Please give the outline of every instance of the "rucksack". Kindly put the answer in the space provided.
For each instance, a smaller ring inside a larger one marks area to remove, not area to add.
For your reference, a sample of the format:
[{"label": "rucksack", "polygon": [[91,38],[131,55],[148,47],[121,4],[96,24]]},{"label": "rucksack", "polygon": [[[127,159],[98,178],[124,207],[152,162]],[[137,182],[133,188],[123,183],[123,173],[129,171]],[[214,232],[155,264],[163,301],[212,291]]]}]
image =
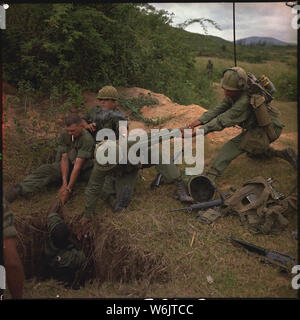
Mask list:
[{"label": "rucksack", "polygon": [[225,200],[226,210],[228,212],[238,215],[242,223],[243,224],[248,226],[249,230],[253,233],[274,234],[278,234],[284,230],[288,225],[288,221],[285,215],[290,205],[293,209],[297,206],[291,201],[291,197],[284,198],[283,195],[275,191],[270,182],[272,182],[260,176],[252,179],[243,184],[243,186],[232,194],[229,198]]}]

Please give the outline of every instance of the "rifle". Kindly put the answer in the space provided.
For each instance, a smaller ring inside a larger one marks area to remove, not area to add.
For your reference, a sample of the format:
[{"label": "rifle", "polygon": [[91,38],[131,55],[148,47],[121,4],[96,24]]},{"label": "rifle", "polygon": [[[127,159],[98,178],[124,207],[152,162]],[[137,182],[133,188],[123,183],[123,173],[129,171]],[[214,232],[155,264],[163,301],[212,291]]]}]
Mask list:
[{"label": "rifle", "polygon": [[174,209],[167,212],[175,212],[182,211],[186,210],[189,213],[191,213],[193,209],[205,209],[210,208],[221,205],[222,205],[224,201],[221,197],[221,199],[212,200],[207,202],[201,202],[194,204],[193,204],[190,206],[177,209]]},{"label": "rifle", "polygon": [[274,188],[272,184],[276,181],[272,178],[268,178],[266,179],[265,180],[269,187],[272,194],[273,199],[277,200],[281,200],[285,198],[285,195],[284,194],[279,192]]},{"label": "rifle", "polygon": [[267,86],[269,89],[269,90],[265,88],[261,81],[255,77],[252,73],[249,72],[247,81],[248,91],[252,94],[260,93],[261,94],[266,98],[266,102],[269,103],[273,100],[273,98],[272,93],[276,90],[274,86],[269,79],[265,78],[262,78],[262,81],[267,80]]},{"label": "rifle", "polygon": [[296,262],[293,258],[286,254],[281,253],[277,251],[272,250],[268,250],[247,242],[240,240],[239,240],[232,237],[228,239],[231,241],[233,245],[237,245],[242,247],[248,250],[249,251],[257,254],[263,256],[263,259],[272,264],[274,264],[280,267],[285,270],[290,272],[292,267],[297,264],[296,263]]}]

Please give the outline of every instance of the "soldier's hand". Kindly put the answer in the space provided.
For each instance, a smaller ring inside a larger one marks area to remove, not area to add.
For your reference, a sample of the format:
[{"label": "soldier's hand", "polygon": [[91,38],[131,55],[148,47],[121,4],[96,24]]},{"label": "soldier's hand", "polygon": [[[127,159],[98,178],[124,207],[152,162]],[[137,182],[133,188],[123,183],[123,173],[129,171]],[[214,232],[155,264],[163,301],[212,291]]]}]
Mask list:
[{"label": "soldier's hand", "polygon": [[92,124],[88,124],[86,127],[86,129],[87,129],[92,132],[94,132],[96,129],[96,123],[90,123]]},{"label": "soldier's hand", "polygon": [[63,206],[70,198],[71,193],[68,191],[67,187],[63,186],[59,189],[59,191],[57,197],[58,198],[61,200]]},{"label": "soldier's hand", "polygon": [[185,127],[187,127],[192,129],[202,124],[203,123],[199,120],[196,120],[192,122]]},{"label": "soldier's hand", "polygon": [[92,225],[90,219],[83,217],[80,222],[80,227],[81,229],[77,235],[77,239],[80,241],[81,239],[90,237],[89,238],[93,237],[93,230]]}]

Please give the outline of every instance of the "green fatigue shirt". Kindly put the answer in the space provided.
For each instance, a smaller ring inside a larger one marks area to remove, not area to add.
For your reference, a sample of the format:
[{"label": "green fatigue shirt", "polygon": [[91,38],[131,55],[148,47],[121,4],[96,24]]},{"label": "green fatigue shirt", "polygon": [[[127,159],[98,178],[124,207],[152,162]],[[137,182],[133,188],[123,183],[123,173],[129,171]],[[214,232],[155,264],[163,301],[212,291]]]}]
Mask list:
[{"label": "green fatigue shirt", "polygon": [[67,153],[70,163],[74,165],[76,158],[81,158],[86,159],[85,163],[84,163],[82,168],[83,170],[92,166],[93,164],[94,142],[94,140],[90,133],[85,129],[82,129],[82,132],[80,136],[76,138],[72,142],[72,137],[66,132],[68,131],[63,131],[60,137],[59,136],[58,144],[56,160],[60,162],[62,154]]},{"label": "green fatigue shirt", "polygon": [[64,222],[60,215],[57,213],[50,213],[47,218],[47,230],[49,233],[48,240],[47,238],[45,249],[45,255],[48,263],[51,268],[55,270],[64,269],[69,269],[75,271],[81,267],[85,260],[85,256],[83,252],[76,249],[73,243],[70,240],[65,249],[56,248],[53,243],[51,239],[51,233],[57,225]]},{"label": "green fatigue shirt", "polygon": [[13,214],[9,207],[8,203],[3,195],[3,239],[6,239],[12,237],[16,237],[17,233],[14,224],[14,219]]},{"label": "green fatigue shirt", "polygon": [[96,129],[92,134],[95,139],[97,132],[98,131],[105,128],[110,129],[111,129],[115,132],[116,136],[117,140],[118,139],[119,129],[119,121],[125,121],[127,120],[125,116],[118,110],[117,109],[113,110],[104,110],[101,106],[97,106],[93,108],[85,115],[81,118],[83,119],[89,123],[96,123]]},{"label": "green fatigue shirt", "polygon": [[[204,113],[199,119],[204,125],[200,126],[204,130],[204,134],[214,131],[220,131],[227,127],[229,127],[237,125],[247,130],[254,128],[258,126],[254,110],[250,103],[250,97],[247,92],[243,92],[241,96],[234,101],[228,98],[224,98],[219,105],[212,109]],[[275,127],[283,128],[283,124],[279,121],[278,117],[280,113],[276,108],[270,106],[270,117],[272,122]]]}]

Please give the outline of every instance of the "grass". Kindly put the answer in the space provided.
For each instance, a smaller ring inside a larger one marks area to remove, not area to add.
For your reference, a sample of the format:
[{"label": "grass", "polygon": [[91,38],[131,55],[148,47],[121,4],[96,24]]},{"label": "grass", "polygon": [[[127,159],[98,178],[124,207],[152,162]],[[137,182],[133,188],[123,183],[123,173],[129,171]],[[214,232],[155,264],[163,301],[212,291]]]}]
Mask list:
[{"label": "grass", "polygon": [[[125,214],[116,217],[106,204],[99,201],[94,223],[101,232],[99,240],[107,244],[100,260],[105,268],[101,278],[88,281],[84,287],[76,291],[68,289],[53,280],[41,282],[35,278],[27,279],[24,285],[24,298],[143,298],[156,297],[165,298],[169,297],[182,298],[199,297],[280,298],[297,298],[297,291],[291,288],[291,274],[281,274],[278,268],[271,265],[261,263],[258,258],[239,248],[234,247],[225,238],[231,235],[263,247],[288,254],[296,258],[298,253],[297,243],[290,234],[297,228],[297,214],[291,210],[288,214],[289,225],[286,230],[277,236],[267,235],[253,235],[239,220],[236,216],[228,216],[220,218],[210,225],[202,224],[197,218],[196,212],[167,212],[183,206],[172,198],[176,185],[164,185],[154,190],[150,190],[150,183],[157,173],[153,167],[140,172],[140,177],[137,182],[135,194]],[[285,161],[276,159],[256,160],[243,155],[231,163],[222,176],[216,181],[222,191],[231,187],[239,188],[246,180],[259,175],[276,178],[281,182],[283,193],[288,193],[297,181],[297,174]],[[20,181],[43,161],[50,158],[46,152],[43,157],[38,159],[28,148],[36,144],[35,140],[26,140],[23,144],[24,134],[15,131],[15,126],[4,130],[4,170],[3,174],[4,186],[11,185]],[[33,215],[45,217],[47,210],[57,191],[57,187],[51,186],[47,191],[35,195],[28,199],[18,199],[10,207],[21,220]],[[285,126],[283,133],[295,134],[293,139],[283,135],[274,145],[278,147],[288,145],[297,147],[297,110],[295,102],[274,101],[276,107],[280,108]],[[146,267],[150,264],[154,265],[151,276],[145,271],[143,277],[127,279],[111,279],[105,275],[113,270],[113,265],[123,270],[128,270],[139,267],[137,258],[144,262],[139,268]],[[71,218],[83,212],[85,200],[84,196],[85,184],[79,181],[74,195],[64,209],[65,216]],[[271,74],[291,70],[284,64],[240,64],[250,72]],[[221,147],[221,143],[210,144],[207,136],[205,142],[205,164],[208,165]],[[213,58],[216,70],[231,66],[231,60]],[[197,59],[201,70],[206,63],[207,59],[202,57]],[[208,275],[214,280],[211,284],[207,280]],[[8,299],[9,293],[5,292]]]},{"label": "grass", "polygon": [[[274,95],[275,99],[282,101],[295,101],[297,97],[297,62],[292,56],[292,58],[283,62],[279,61],[274,61],[272,64],[268,61],[263,63],[251,63],[243,61],[237,61],[237,65],[243,68],[248,72],[252,73],[258,77],[263,74],[267,76],[273,83],[277,91]],[[205,70],[208,59],[212,59],[211,60],[214,66],[213,81],[219,83],[222,76],[223,71],[227,68],[233,67],[234,63],[232,59],[226,59],[215,57],[197,57],[196,62],[199,72],[206,72]]]}]

